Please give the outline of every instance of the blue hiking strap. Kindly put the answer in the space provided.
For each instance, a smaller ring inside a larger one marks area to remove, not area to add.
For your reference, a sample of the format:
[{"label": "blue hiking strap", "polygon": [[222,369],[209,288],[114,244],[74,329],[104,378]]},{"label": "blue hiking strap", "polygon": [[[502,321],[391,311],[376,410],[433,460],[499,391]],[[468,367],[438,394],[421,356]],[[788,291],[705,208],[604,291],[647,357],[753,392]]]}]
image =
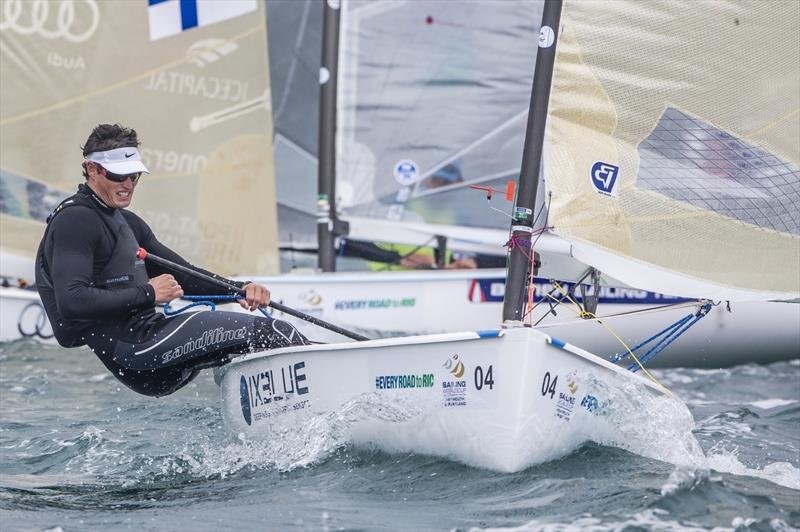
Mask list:
[{"label": "blue hiking strap", "polygon": [[[164,314],[168,316],[175,315],[197,306],[209,306],[211,311],[217,310],[215,301],[237,301],[244,298],[240,295],[183,295],[181,299],[193,302],[177,309],[172,309],[169,303],[164,303],[163,308]],[[272,318],[265,308],[259,307],[258,309],[266,318]]]}]

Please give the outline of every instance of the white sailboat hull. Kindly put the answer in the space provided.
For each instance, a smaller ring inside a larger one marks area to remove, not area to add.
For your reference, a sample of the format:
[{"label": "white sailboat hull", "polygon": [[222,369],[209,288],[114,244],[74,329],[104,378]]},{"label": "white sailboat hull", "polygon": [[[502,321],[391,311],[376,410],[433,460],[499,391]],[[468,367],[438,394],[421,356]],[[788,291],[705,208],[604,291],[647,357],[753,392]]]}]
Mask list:
[{"label": "white sailboat hull", "polygon": [[527,327],[481,333],[459,333],[289,348],[246,355],[215,371],[222,394],[224,418],[229,431],[247,441],[277,440],[292,432],[313,431],[314,427],[335,421],[345,442],[396,452],[411,452],[440,456],[493,470],[512,472],[567,454],[586,441],[611,432],[614,420],[629,406],[609,396],[622,388],[632,395],[661,396],[660,389],[648,381],[579,349],[567,350],[548,343],[549,336]]},{"label": "white sailboat hull", "polygon": [[34,338],[40,341],[55,342],[51,327],[37,292],[30,290],[3,286],[0,290],[0,342],[11,341],[26,337]]},{"label": "white sailboat hull", "polygon": [[[476,330],[496,327],[501,318],[504,270],[472,270],[437,272],[370,272],[276,276],[256,279],[271,289],[273,299],[298,310],[349,329],[358,330],[371,337],[405,336],[411,334],[433,334],[458,330]],[[731,303],[731,312],[719,305],[648,364],[653,367],[719,367],[751,362],[764,363],[800,357],[800,304],[777,302]],[[631,347],[692,312],[693,304],[656,312],[616,315],[654,307],[653,294],[641,291],[617,291],[617,302],[601,302],[597,311],[607,326]],[[51,329],[35,291],[0,287],[0,341],[12,341],[26,336],[42,341],[53,342]],[[557,315],[548,315],[539,326],[543,331],[576,345],[590,345],[597,355],[606,359],[624,349],[610,331],[594,321],[577,318],[572,305],[564,304],[557,309]],[[276,312],[275,317],[292,320],[310,337],[319,341],[333,342],[342,341],[339,335]],[[547,311],[543,304],[535,316],[534,323]],[[241,310],[238,305],[228,305],[228,310]]]}]

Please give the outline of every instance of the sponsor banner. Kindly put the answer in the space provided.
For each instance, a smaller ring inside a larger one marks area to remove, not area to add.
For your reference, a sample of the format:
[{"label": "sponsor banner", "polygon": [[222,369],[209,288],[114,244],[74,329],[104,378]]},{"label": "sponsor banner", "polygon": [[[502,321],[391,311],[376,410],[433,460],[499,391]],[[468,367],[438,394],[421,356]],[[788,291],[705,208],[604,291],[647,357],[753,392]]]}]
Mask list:
[{"label": "sponsor banner", "polygon": [[556,404],[556,417],[565,421],[570,421],[571,416],[575,405],[576,400],[575,396],[563,392],[559,392]]},{"label": "sponsor banner", "polygon": [[[665,295],[632,288],[623,288],[603,286],[599,290],[599,303],[626,304],[660,304],[690,301],[690,299]],[[504,297],[505,281],[504,277],[494,279],[473,279],[470,284],[468,298],[470,302],[502,302]],[[539,300],[556,288],[548,279],[536,278],[534,282],[534,297]],[[558,281],[563,290],[568,291],[573,287],[575,283]],[[572,296],[577,302],[582,302],[580,288],[576,287]],[[592,295],[594,291],[591,286],[585,285],[587,289],[587,295]],[[560,297],[561,292],[555,289],[554,296]]]},{"label": "sponsor banner", "polygon": [[356,310],[379,309],[414,308],[416,302],[416,298],[404,298],[400,299],[390,298],[384,298],[380,299],[376,299],[344,300],[336,301],[334,305],[336,310]]},{"label": "sponsor banner", "polygon": [[405,375],[381,375],[375,377],[375,389],[381,390],[390,389],[428,388],[434,387],[434,375],[432,374],[423,374],[417,375],[413,374]]},{"label": "sponsor banner", "polygon": [[446,369],[448,373],[442,383],[443,406],[450,407],[467,406],[467,380],[462,378],[466,372],[466,367],[462,360],[460,360],[459,354],[454,354],[445,361],[442,366]]},{"label": "sponsor banner", "polygon": [[310,406],[310,400],[303,397],[309,394],[310,388],[306,372],[307,368],[305,361],[301,361],[253,373],[245,373],[240,376],[240,395],[243,419],[249,425],[256,421],[279,416],[294,411],[305,409]]}]

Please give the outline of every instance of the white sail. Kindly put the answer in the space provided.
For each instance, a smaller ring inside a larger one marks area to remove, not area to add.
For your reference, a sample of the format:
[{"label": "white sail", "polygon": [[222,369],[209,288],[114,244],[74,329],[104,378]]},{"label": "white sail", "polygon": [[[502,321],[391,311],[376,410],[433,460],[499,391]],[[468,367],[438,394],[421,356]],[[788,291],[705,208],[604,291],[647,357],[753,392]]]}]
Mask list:
[{"label": "white sail", "polygon": [[[354,0],[342,2],[337,115],[337,202],[353,232],[372,240],[404,241],[404,226],[410,223],[427,227],[431,234],[450,235],[449,227],[472,227],[505,230],[505,235],[487,242],[476,236],[473,243],[488,244],[494,253],[502,253],[510,220],[510,203],[493,201],[503,213],[488,209],[482,195],[466,186],[478,183],[504,189],[507,180],[516,180],[519,171],[542,2],[536,1],[504,2],[393,1],[375,2]],[[363,223],[365,219],[391,223]]]},{"label": "white sail", "polygon": [[675,295],[729,299],[796,298],[800,292],[800,111],[800,2],[643,2],[615,0],[600,2],[565,1],[549,110],[544,162],[553,231],[574,244],[573,255],[634,287]]},{"label": "white sail", "polygon": [[271,145],[271,116],[264,4],[252,0],[189,2],[103,2],[95,0],[38,2],[0,1],[0,53],[3,61],[0,82],[0,220],[2,224],[1,252],[33,257],[47,216],[60,199],[72,193],[81,180],[81,144],[98,123],[120,123],[138,130],[144,161],[152,173],[141,179],[132,208],[147,221],[162,241],[190,260],[223,274],[278,272],[274,174]]}]

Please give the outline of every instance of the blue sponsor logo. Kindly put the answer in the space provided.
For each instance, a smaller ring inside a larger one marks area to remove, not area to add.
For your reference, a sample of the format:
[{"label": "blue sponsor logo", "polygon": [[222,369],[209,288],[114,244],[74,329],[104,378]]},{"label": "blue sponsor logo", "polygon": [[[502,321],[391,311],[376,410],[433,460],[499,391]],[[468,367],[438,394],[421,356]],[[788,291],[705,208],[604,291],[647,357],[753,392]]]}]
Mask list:
[{"label": "blue sponsor logo", "polygon": [[385,299],[359,300],[348,300],[336,301],[334,304],[336,310],[358,310],[377,309],[400,308],[409,308],[414,307],[416,302],[414,298],[392,299],[387,298]]},{"label": "blue sponsor logo", "polygon": [[240,393],[241,405],[243,417],[247,424],[247,425],[251,425],[252,421],[251,412],[249,391],[247,381],[243,374],[240,379]]},{"label": "blue sponsor logo", "polygon": [[619,170],[619,167],[605,162],[597,161],[593,166],[591,170],[591,180],[594,186],[599,193],[608,196],[616,196],[616,187]]},{"label": "blue sponsor logo", "polygon": [[581,402],[581,406],[590,412],[594,412],[599,408],[598,400],[592,395],[588,394],[584,396]]},{"label": "blue sponsor logo", "polygon": [[415,162],[408,160],[402,160],[397,163],[394,168],[394,177],[402,186],[408,186],[416,182],[418,175],[418,168]]}]

